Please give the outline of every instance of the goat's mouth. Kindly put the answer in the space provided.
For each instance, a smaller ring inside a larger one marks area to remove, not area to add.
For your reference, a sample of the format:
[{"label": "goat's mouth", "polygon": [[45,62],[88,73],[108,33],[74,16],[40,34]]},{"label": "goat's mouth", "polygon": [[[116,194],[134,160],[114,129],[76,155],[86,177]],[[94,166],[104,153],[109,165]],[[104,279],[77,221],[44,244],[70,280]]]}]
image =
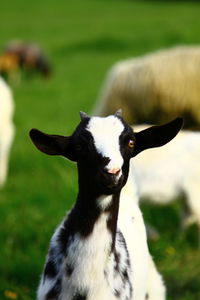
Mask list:
[{"label": "goat's mouth", "polygon": [[120,175],[119,177],[115,175],[109,175],[110,177],[108,180],[108,187],[110,187],[110,188],[118,186],[121,180],[120,181],[121,177]]},{"label": "goat's mouth", "polygon": [[101,187],[104,191],[105,194],[112,194],[120,190],[123,186],[123,178],[124,178],[123,174],[119,175],[104,174],[104,176],[101,176],[100,182],[101,186]]}]

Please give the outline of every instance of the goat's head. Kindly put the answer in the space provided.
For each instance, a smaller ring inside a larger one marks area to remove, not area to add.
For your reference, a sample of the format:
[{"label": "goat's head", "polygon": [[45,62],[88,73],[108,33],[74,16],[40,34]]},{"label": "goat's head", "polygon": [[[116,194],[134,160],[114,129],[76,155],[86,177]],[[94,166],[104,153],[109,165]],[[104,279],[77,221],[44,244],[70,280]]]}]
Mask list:
[{"label": "goat's head", "polygon": [[153,126],[136,134],[129,125],[125,122],[121,116],[121,112],[117,111],[115,114],[107,117],[90,117],[84,113],[81,113],[81,121],[71,136],[47,135],[35,129],[30,130],[30,136],[33,142],[40,151],[50,155],[61,155],[73,161],[77,161],[80,176],[92,187],[98,190],[98,194],[112,194],[118,191],[125,185],[128,175],[130,159],[142,151],[148,148],[158,147],[163,145],[170,141],[178,132],[181,129],[183,121],[180,117],[164,125],[158,126]]}]

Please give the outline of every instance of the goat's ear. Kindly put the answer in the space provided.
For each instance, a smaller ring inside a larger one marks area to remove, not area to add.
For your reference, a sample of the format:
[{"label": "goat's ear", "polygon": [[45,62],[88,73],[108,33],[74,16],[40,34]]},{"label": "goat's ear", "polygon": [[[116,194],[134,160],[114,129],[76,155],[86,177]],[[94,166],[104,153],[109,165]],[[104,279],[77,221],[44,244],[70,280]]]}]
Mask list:
[{"label": "goat's ear", "polygon": [[76,161],[76,158],[74,153],[72,144],[71,137],[62,136],[58,135],[52,135],[46,134],[36,129],[31,129],[30,133],[30,137],[35,146],[42,152],[47,154],[50,155],[60,155],[65,157],[71,160]]},{"label": "goat's ear", "polygon": [[164,145],[174,138],[183,126],[183,119],[181,118],[176,118],[176,119],[166,124],[158,126],[153,126],[137,133],[135,133],[136,138],[135,142],[135,146],[133,154],[133,156],[135,156],[140,152],[146,149],[150,148],[159,147]]}]

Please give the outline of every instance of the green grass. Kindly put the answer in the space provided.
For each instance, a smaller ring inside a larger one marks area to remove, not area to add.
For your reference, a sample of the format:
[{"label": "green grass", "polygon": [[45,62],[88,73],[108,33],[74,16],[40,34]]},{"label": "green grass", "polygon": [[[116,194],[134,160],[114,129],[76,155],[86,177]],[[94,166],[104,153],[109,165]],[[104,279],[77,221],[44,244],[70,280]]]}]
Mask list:
[{"label": "green grass", "polygon": [[[199,2],[145,1],[84,0],[62,1],[45,0],[41,1],[10,0],[1,2],[0,17],[0,47],[10,40],[15,38],[38,42],[47,53],[53,64],[54,73],[49,81],[42,80],[39,76],[29,80],[23,79],[19,85],[13,85],[16,108],[15,114],[16,134],[11,154],[9,178],[6,185],[0,192],[0,233],[1,250],[0,261],[0,299],[7,299],[13,296],[5,293],[6,289],[18,295],[18,299],[27,300],[35,299],[35,292],[52,232],[74,200],[77,190],[75,165],[60,158],[47,157],[35,150],[28,137],[29,128],[35,127],[45,131],[69,135],[79,120],[79,110],[90,112],[106,72],[115,61],[177,44],[200,44],[200,6]],[[197,242],[197,228],[193,227],[185,231],[180,230],[179,212],[180,208],[177,203],[169,207],[155,208],[144,207],[144,214],[147,221],[157,227],[161,234],[160,240],[149,245],[159,268],[164,276],[168,289],[168,299],[195,300],[200,299],[200,257]]]}]

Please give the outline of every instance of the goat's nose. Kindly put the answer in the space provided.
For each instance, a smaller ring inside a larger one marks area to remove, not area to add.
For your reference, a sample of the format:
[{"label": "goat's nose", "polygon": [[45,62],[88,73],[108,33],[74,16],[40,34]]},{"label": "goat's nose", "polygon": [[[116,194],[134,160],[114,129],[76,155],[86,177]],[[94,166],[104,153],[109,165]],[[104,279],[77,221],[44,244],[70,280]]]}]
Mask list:
[{"label": "goat's nose", "polygon": [[107,171],[107,173],[114,175],[118,175],[120,173],[121,169],[117,167],[109,169],[105,170]]}]

